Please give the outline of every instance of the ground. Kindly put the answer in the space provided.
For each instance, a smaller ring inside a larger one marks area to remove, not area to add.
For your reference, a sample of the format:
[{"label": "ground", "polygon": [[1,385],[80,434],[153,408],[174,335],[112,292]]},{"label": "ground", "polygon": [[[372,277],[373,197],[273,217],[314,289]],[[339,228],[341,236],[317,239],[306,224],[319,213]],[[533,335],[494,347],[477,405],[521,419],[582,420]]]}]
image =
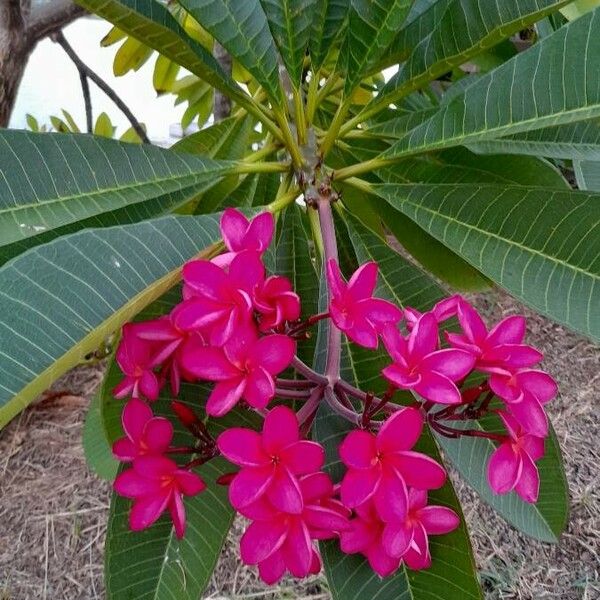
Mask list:
[{"label": "ground", "polygon": [[[25,412],[0,434],[0,600],[88,600],[103,598],[102,557],[110,488],[87,470],[81,447],[81,427],[88,403],[101,378],[103,367],[76,369],[55,385],[54,390],[70,392],[57,397],[48,396]],[[524,538],[483,505],[471,491],[455,479],[470,528],[480,571],[488,599],[543,600],[600,600],[600,448],[597,443],[600,421],[596,388],[600,382],[600,350],[586,340],[526,310],[529,321],[529,340],[545,352],[544,367],[557,378],[562,394],[548,408],[563,449],[571,500],[570,523],[559,544],[553,547]],[[287,581],[274,590],[267,590],[256,579],[253,570],[240,567],[235,551],[240,526],[233,530],[205,599],[329,599],[323,580],[320,576],[299,584]],[[494,320],[523,309],[517,303],[498,291],[475,299],[480,311]]]}]

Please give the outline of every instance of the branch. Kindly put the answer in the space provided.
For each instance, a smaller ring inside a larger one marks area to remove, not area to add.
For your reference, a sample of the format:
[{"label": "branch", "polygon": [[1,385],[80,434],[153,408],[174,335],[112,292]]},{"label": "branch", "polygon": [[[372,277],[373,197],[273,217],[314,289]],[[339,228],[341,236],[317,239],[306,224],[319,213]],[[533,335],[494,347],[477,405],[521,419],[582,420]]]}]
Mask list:
[{"label": "branch", "polygon": [[[214,97],[213,112],[215,121],[218,122],[230,116],[232,107],[231,99],[226,95],[215,88]],[[232,59],[227,50],[216,41],[215,42],[213,56],[225,73],[231,75],[232,69]]]},{"label": "branch", "polygon": [[10,30],[21,31],[24,27],[24,22],[23,13],[21,5],[21,0],[7,0],[7,3],[5,7],[7,22],[7,29]]},{"label": "branch", "polygon": [[149,144],[150,142],[144,129],[136,118],[127,106],[110,86],[85,64],[79,57],[67,41],[60,30],[52,35],[53,40],[60,45],[78,69],[80,75],[84,75],[95,83],[115,104],[127,118],[138,135],[143,142]]},{"label": "branch", "polygon": [[85,9],[75,4],[70,0],[39,0],[32,4],[29,17],[26,28],[26,34],[31,43],[35,43],[42,39],[59,31],[65,26],[86,13]]}]

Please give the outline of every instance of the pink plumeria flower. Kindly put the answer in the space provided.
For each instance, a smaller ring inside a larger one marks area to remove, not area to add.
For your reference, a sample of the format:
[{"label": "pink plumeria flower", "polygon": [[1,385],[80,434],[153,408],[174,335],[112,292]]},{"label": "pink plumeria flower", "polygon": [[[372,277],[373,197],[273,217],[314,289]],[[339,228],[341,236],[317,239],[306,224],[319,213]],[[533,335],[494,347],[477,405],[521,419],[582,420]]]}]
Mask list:
[{"label": "pink plumeria flower", "polygon": [[257,253],[253,252],[241,252],[231,262],[228,273],[218,266],[207,260],[196,260],[188,262],[183,268],[184,290],[185,301],[179,308],[174,318],[175,325],[185,331],[195,331],[210,328],[210,345],[221,346],[241,327],[247,326],[251,321],[253,313],[253,290],[264,280],[264,267]]},{"label": "pink plumeria flower", "polygon": [[[457,315],[458,304],[461,299],[460,295],[454,295],[450,297],[445,298],[434,305],[430,312],[434,315],[438,324],[440,324],[449,319]],[[423,313],[411,307],[405,307],[404,314],[407,326],[410,332]]]},{"label": "pink plumeria flower", "polygon": [[297,294],[293,290],[291,282],[285,277],[273,275],[269,277],[255,288],[254,293],[254,306],[256,311],[260,313],[260,323],[259,327],[261,331],[265,332],[276,328],[288,321],[296,321],[300,316],[300,300]]},{"label": "pink plumeria flower", "polygon": [[540,482],[538,470],[535,461],[539,460],[544,454],[544,439],[527,433],[511,415],[503,412],[499,412],[508,433],[508,438],[493,453],[488,464],[488,479],[491,489],[497,494],[506,494],[513,490],[526,502],[534,503],[538,500]]},{"label": "pink plumeria flower", "polygon": [[257,339],[255,332],[248,327],[240,330],[221,348],[196,345],[188,350],[182,360],[185,369],[199,378],[217,382],[207,401],[206,410],[211,416],[221,416],[227,413],[242,399],[255,408],[264,409],[275,395],[275,386],[274,377],[290,365],[295,353],[295,343],[290,337],[280,334],[274,334]]},{"label": "pink plumeria flower", "polygon": [[123,326],[123,335],[116,352],[116,360],[125,377],[113,390],[114,397],[121,399],[130,396],[138,399],[141,395],[152,401],[157,400],[160,390],[160,383],[153,369],[159,364],[155,354],[155,347],[151,342],[141,339],[137,334],[138,324],[128,323]]},{"label": "pink plumeria flower", "polygon": [[172,441],[173,433],[173,427],[168,419],[154,416],[149,406],[140,399],[132,398],[125,406],[122,413],[122,424],[125,435],[113,444],[113,453],[118,460],[125,462],[132,461],[138,457],[150,454],[155,455],[161,455],[166,451]]},{"label": "pink plumeria flower", "polygon": [[399,410],[387,420],[376,435],[366,430],[354,430],[346,436],[339,449],[340,458],[348,469],[341,483],[341,500],[348,507],[354,509],[373,497],[377,512],[384,521],[391,521],[405,518],[408,508],[407,485],[422,489],[433,489],[441,487],[445,482],[446,474],[443,468],[433,459],[423,454],[411,450],[421,435],[424,421],[419,410],[410,407]]},{"label": "pink plumeria flower", "polygon": [[337,262],[332,258],[327,264],[327,278],[331,296],[329,311],[332,319],[336,326],[348,336],[354,342],[364,347],[374,349],[378,347],[378,335],[386,323],[398,323],[402,317],[402,311],[395,305],[385,300],[372,297],[376,286],[378,266],[375,262],[366,263],[359,268],[346,283],[342,276]]},{"label": "pink plumeria flower", "polygon": [[355,518],[351,519],[349,530],[340,532],[340,546],[342,551],[347,554],[361,553],[366,557],[373,571],[381,577],[386,577],[394,573],[399,567],[401,563],[401,558],[392,556],[388,554],[383,544],[383,535],[386,524],[381,518],[373,501],[370,500],[355,508]]},{"label": "pink plumeria flower", "polygon": [[463,350],[450,348],[439,350],[438,326],[435,316],[431,313],[425,313],[418,320],[407,338],[403,337],[394,325],[386,325],[383,332],[383,341],[394,362],[381,371],[385,378],[400,389],[411,389],[427,400],[444,404],[457,404],[461,402],[461,394],[454,382],[461,380],[471,372],[476,361],[472,354]]},{"label": "pink plumeria flower", "polygon": [[300,514],[303,509],[302,495],[297,476],[317,471],[322,467],[324,460],[324,451],[321,445],[315,442],[300,439],[298,422],[295,412],[284,406],[277,406],[270,411],[265,418],[261,435],[253,430],[242,428],[231,428],[222,433],[217,440],[218,449],[231,462],[242,467],[230,485],[229,496],[232,505],[239,510],[255,502],[265,494],[275,508],[286,513]]},{"label": "pink plumeria flower", "polygon": [[427,491],[412,488],[409,492],[409,507],[406,519],[385,525],[382,537],[383,546],[387,554],[393,557],[401,558],[409,568],[417,570],[431,567],[431,557],[429,549],[428,535],[441,535],[451,532],[459,526],[460,520],[457,514],[449,508],[435,505],[427,505]]},{"label": "pink plumeria flower", "polygon": [[129,519],[130,528],[135,531],[139,531],[149,527],[158,519],[165,510],[169,511],[174,525],[177,538],[183,538],[185,531],[185,509],[182,496],[193,496],[202,492],[207,487],[200,476],[188,470],[179,468],[175,462],[165,457],[151,456],[144,456],[136,459],[133,464],[133,468],[122,472],[116,478],[113,486],[115,491],[120,495],[134,500]]},{"label": "pink plumeria flower", "polygon": [[529,370],[525,369],[514,372],[492,373],[489,378],[489,384],[492,391],[499,397],[504,400],[509,411],[526,431],[539,437],[545,437],[548,432],[548,420],[543,406],[557,396],[558,387],[554,379],[548,374],[540,370]]},{"label": "pink plumeria flower", "polygon": [[229,252],[220,255],[211,261],[220,266],[227,267],[238,253],[248,250],[255,252],[261,255],[266,251],[270,244],[274,233],[274,222],[273,215],[268,212],[264,212],[249,220],[238,210],[234,208],[226,208],[221,218],[220,227],[224,242]]},{"label": "pink plumeria flower", "polygon": [[446,337],[452,346],[472,353],[477,359],[476,368],[481,371],[488,372],[500,372],[533,366],[542,360],[543,356],[540,352],[531,346],[522,343],[526,333],[526,321],[524,317],[516,315],[507,317],[489,331],[481,317],[475,309],[463,299],[458,304],[458,318],[463,332],[459,334],[453,333],[446,333]]},{"label": "pink plumeria flower", "polygon": [[241,559],[247,564],[258,565],[261,578],[269,585],[279,581],[286,571],[299,578],[318,573],[321,565],[319,555],[312,542],[313,539],[332,539],[349,528],[348,511],[342,505],[334,506],[330,503],[334,488],[328,476],[323,473],[313,473],[300,479],[299,483],[303,500],[303,511],[298,514],[291,514],[279,511],[264,497],[239,512],[253,521],[246,530],[240,541]]}]

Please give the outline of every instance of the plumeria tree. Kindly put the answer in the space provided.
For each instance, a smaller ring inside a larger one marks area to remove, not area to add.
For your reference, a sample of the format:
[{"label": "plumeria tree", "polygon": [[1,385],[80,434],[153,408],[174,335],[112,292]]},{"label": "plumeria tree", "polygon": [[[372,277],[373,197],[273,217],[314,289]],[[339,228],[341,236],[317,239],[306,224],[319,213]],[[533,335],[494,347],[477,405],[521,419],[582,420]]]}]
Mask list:
[{"label": "plumeria tree", "polygon": [[[529,306],[595,340],[600,339],[600,255],[598,182],[600,93],[600,9],[591,9],[569,23],[568,0],[393,0],[374,3],[355,0],[179,0],[80,0],[82,6],[114,23],[113,36],[132,39],[189,72],[179,89],[190,106],[203,107],[206,88],[231,98],[232,114],[166,149],[85,135],[0,131],[0,420],[4,425],[61,374],[82,361],[110,355],[107,377],[90,408],[83,439],[91,466],[115,483],[105,550],[108,598],[199,598],[208,583],[235,513],[246,519],[239,554],[270,585],[286,574],[300,578],[324,569],[333,598],[481,598],[464,515],[446,472],[449,464],[507,521],[534,539],[556,543],[567,521],[567,493],[558,445],[544,407],[559,393],[539,350],[527,344],[525,318],[516,314],[488,324],[461,293],[501,286]],[[233,58],[231,74],[212,57],[216,42]],[[570,186],[566,173],[574,173],[580,191]]]}]

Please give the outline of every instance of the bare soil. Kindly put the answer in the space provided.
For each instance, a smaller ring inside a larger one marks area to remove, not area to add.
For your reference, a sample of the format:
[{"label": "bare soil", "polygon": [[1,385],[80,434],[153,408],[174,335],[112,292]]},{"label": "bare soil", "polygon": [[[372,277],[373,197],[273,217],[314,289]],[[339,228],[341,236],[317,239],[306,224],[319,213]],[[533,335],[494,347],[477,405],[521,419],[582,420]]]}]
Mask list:
[{"label": "bare soil", "polygon": [[[101,380],[103,366],[77,368],[56,383],[52,391],[67,393],[49,394],[14,420],[0,435],[0,600],[87,600],[103,598],[103,548],[109,499],[109,485],[88,472],[81,447],[81,428],[89,400]],[[600,430],[598,387],[600,383],[600,350],[582,338],[525,309],[529,319],[529,340],[545,352],[544,367],[559,380],[561,396],[548,407],[563,449],[571,500],[569,527],[556,547],[534,542],[516,532],[477,499],[476,495],[455,478],[470,529],[486,597],[492,600],[509,599],[600,600],[600,447],[597,441]],[[275,589],[266,589],[256,578],[254,571],[240,566],[236,548],[241,526],[235,525],[205,598],[224,600],[255,598],[324,600],[330,598],[323,577],[318,576],[299,583],[287,580]],[[478,308],[493,320],[524,309],[520,305],[499,291],[477,297]]]}]

